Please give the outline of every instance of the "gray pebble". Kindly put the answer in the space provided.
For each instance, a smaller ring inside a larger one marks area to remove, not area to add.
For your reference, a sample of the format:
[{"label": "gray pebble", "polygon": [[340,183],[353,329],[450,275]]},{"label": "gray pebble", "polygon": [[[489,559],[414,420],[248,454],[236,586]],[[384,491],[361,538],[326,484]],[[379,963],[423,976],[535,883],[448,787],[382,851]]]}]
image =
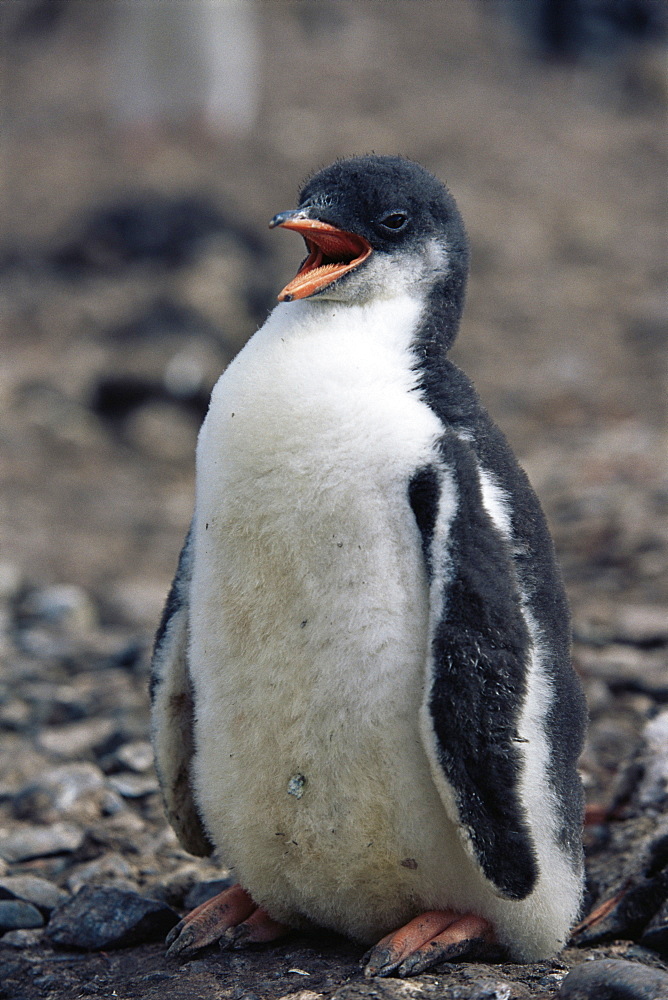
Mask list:
[{"label": "gray pebble", "polygon": [[69,899],[69,894],[48,880],[31,875],[15,875],[0,878],[0,897],[5,893],[9,894],[9,898],[16,898],[31,903],[43,912],[47,912]]},{"label": "gray pebble", "polygon": [[46,931],[48,938],[56,945],[93,950],[117,948],[149,942],[162,940],[166,934],[179,920],[178,914],[164,903],[142,897],[137,894],[112,888],[85,886],[74,897],[53,912]]},{"label": "gray pebble", "polygon": [[602,959],[593,961],[586,961],[572,969],[563,981],[557,995],[557,1000],[668,1000],[668,974],[657,969],[624,960],[610,959]]},{"label": "gray pebble", "polygon": [[129,888],[136,889],[136,883],[132,884],[131,881],[135,873],[129,863],[119,853],[111,853],[79,866],[69,875],[66,884],[69,890],[74,893],[78,892],[85,885],[114,882],[114,888]]},{"label": "gray pebble", "polygon": [[470,983],[470,993],[465,986],[460,992],[462,993],[462,1000],[511,1000],[514,991],[512,984],[506,981],[494,979],[485,978],[483,979],[476,979]]},{"label": "gray pebble", "polygon": [[70,823],[55,823],[49,826],[34,826],[23,824],[0,837],[0,857],[9,862],[18,862],[40,857],[45,857],[64,852],[73,852],[81,846],[84,838],[84,831]]},{"label": "gray pebble", "polygon": [[0,708],[0,724],[3,729],[7,729],[20,731],[27,729],[30,723],[30,709],[26,702],[15,698],[3,704]]},{"label": "gray pebble", "polygon": [[14,814],[21,819],[29,819],[45,823],[49,823],[64,819],[74,819],[84,821],[96,819],[101,815],[103,798],[106,790],[106,778],[100,768],[90,762],[79,762],[52,768],[24,787],[14,798],[13,807]]},{"label": "gray pebble", "polygon": [[39,734],[38,741],[41,748],[59,757],[80,757],[92,752],[98,747],[106,743],[114,733],[116,728],[113,720],[109,718],[98,718],[87,721],[74,723],[61,726],[48,727]]},{"label": "gray pebble", "polygon": [[8,600],[16,596],[22,585],[22,573],[18,566],[12,563],[2,562],[0,565],[0,600]]},{"label": "gray pebble", "polygon": [[3,946],[8,946],[23,950],[25,950],[41,943],[43,934],[43,928],[36,929],[24,929],[8,931],[1,940]]},{"label": "gray pebble", "polygon": [[122,797],[131,799],[143,797],[154,792],[157,792],[159,787],[157,779],[153,774],[145,775],[141,774],[125,773],[110,776],[108,780],[112,788]]},{"label": "gray pebble", "polygon": [[22,900],[14,899],[2,899],[0,903],[0,932],[17,929],[41,927],[44,922],[42,915],[36,907]]},{"label": "gray pebble", "polygon": [[643,755],[644,775],[638,795],[640,806],[660,806],[668,797],[668,708],[664,710],[646,724],[643,734],[645,746]]},{"label": "gray pebble", "polygon": [[84,631],[94,628],[97,623],[97,613],[94,605],[87,593],[78,586],[61,584],[43,588],[33,592],[25,602],[24,610],[44,622],[75,631]]},{"label": "gray pebble", "polygon": [[115,754],[116,761],[124,767],[136,772],[141,773],[149,770],[152,766],[154,762],[154,756],[153,749],[149,741],[139,740],[127,743],[120,747]]},{"label": "gray pebble", "polygon": [[630,604],[622,604],[619,610],[619,617],[618,626],[619,632],[626,642],[631,642],[644,647],[665,643],[668,639],[668,620],[665,613],[665,608],[661,606],[638,606]]}]

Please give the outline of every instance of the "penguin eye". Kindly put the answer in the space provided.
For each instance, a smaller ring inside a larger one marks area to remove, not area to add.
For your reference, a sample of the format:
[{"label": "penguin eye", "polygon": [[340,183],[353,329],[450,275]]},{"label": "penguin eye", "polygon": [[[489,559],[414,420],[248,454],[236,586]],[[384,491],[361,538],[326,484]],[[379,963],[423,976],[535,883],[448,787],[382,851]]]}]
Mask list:
[{"label": "penguin eye", "polygon": [[408,220],[406,214],[400,212],[396,212],[388,215],[380,221],[381,226],[393,232],[397,232],[404,228]]}]

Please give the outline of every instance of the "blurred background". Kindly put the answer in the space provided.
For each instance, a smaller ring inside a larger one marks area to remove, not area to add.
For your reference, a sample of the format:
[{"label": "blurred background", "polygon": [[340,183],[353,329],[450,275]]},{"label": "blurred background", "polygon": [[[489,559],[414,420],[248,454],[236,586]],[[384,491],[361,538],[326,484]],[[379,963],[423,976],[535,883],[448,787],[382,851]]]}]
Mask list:
[{"label": "blurred background", "polygon": [[[547,511],[573,606],[576,663],[586,683],[594,722],[584,766],[591,802],[608,801],[614,775],[668,695],[665,665],[667,514],[665,376],[666,203],[665,164],[667,6],[659,0],[204,0],[9,0],[0,7],[4,88],[0,289],[2,297],[0,579],[4,629],[0,719],[5,735],[0,793],[16,793],[36,770],[56,761],[89,760],[109,776],[133,769],[118,751],[146,740],[145,674],[150,643],[192,512],[195,437],[214,381],[265,316],[302,256],[294,235],[266,230],[270,216],[293,205],[307,174],[341,156],[365,152],[404,154],[422,163],[447,183],[460,205],[472,243],[472,273],[464,322],[453,356],[473,379],[488,409],[510,438]],[[157,825],[163,821],[147,773],[151,757],[135,759],[140,814]]]}]

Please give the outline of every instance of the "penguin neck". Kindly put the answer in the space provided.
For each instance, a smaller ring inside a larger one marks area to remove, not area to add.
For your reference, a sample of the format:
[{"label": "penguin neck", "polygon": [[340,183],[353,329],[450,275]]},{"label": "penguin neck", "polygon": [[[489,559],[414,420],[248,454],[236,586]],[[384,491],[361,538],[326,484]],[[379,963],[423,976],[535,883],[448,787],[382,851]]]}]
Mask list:
[{"label": "penguin neck", "polygon": [[417,368],[428,371],[441,368],[446,356],[458,333],[463,310],[466,290],[466,275],[454,273],[439,277],[429,289],[413,343],[413,350],[417,360]]},{"label": "penguin neck", "polygon": [[279,304],[271,314],[265,328],[267,334],[272,338],[308,340],[314,337],[339,341],[342,334],[346,334],[346,342],[352,333],[357,337],[357,343],[361,349],[364,340],[372,340],[380,349],[384,340],[388,348],[410,350],[424,313],[425,301],[422,297],[402,291],[391,297],[381,297],[363,301],[342,301],[331,299],[305,299],[301,301]]}]

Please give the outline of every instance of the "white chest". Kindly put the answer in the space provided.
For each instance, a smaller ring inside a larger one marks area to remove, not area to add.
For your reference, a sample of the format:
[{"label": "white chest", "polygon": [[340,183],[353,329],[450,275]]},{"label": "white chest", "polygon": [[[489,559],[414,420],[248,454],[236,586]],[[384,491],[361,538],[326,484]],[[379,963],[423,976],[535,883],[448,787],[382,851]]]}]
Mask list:
[{"label": "white chest", "polygon": [[[293,909],[314,878],[312,898],[327,898],[344,865],[350,874],[353,894],[360,878],[384,884],[388,865],[409,897],[416,875],[401,862],[428,848],[416,843],[414,801],[441,818],[442,812],[420,743],[418,720],[428,639],[428,594],[419,533],[407,500],[411,474],[432,459],[440,424],[416,391],[409,345],[420,307],[404,297],[363,309],[308,302],[279,307],[220,379],[199,440],[194,574],[191,599],[191,658],[198,709],[198,794],[205,819],[216,840],[257,893],[293,896]],[[434,835],[443,838],[443,820],[430,824]]]},{"label": "white chest", "polygon": [[[199,440],[196,523],[196,613],[208,609],[208,634],[224,630],[226,656],[251,653],[255,657],[280,649],[288,673],[297,649],[307,649],[319,681],[369,686],[369,677],[359,678],[360,656],[376,659],[367,669],[384,671],[378,653],[387,643],[414,648],[417,630],[424,645],[426,592],[419,535],[408,503],[407,488],[412,473],[431,459],[440,424],[416,391],[409,344],[419,307],[413,299],[402,298],[368,307],[342,307],[327,303],[280,306],[219,380]],[[322,656],[337,656],[335,676],[325,675]],[[350,677],[349,656],[358,664]]]}]

